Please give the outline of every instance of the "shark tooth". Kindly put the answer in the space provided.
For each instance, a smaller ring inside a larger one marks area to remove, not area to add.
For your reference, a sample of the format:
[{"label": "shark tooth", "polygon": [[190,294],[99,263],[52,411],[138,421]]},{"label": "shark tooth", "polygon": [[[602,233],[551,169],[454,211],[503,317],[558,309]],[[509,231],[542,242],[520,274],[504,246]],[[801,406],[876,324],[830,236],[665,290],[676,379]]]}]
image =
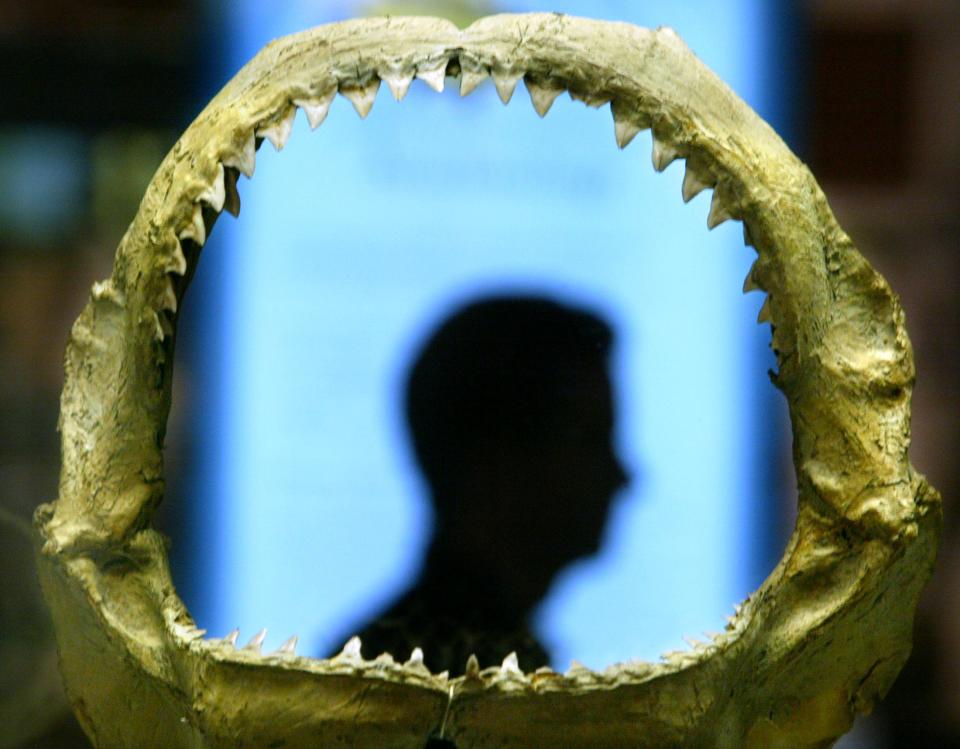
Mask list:
[{"label": "shark tooth", "polygon": [[216,176],[210,185],[203,191],[199,195],[197,199],[205,203],[218,213],[223,210],[226,195],[224,181],[224,168],[222,164],[218,162]]},{"label": "shark tooth", "polygon": [[756,264],[753,264],[744,279],[742,290],[743,293],[747,293],[756,290],[763,290],[757,282],[755,275],[756,268]]},{"label": "shark tooth", "polygon": [[757,324],[772,323],[770,297],[767,296],[762,305],[758,313],[757,320]]},{"label": "shark tooth", "polygon": [[362,660],[361,650],[362,644],[360,637],[355,635],[346,642],[340,653],[335,656],[335,659],[354,660]]},{"label": "shark tooth", "polygon": [[355,85],[341,86],[340,93],[351,102],[357,113],[362,119],[366,117],[372,109],[380,84],[380,79],[374,76],[370,81],[362,85]]},{"label": "shark tooth", "polygon": [[386,82],[395,100],[399,102],[406,96],[414,76],[412,72],[404,73],[396,71],[389,71],[380,74],[381,79]]},{"label": "shark tooth", "polygon": [[523,74],[511,72],[502,72],[494,71],[492,75],[498,95],[503,104],[508,104],[511,99],[518,82],[521,78]]},{"label": "shark tooth", "polygon": [[254,635],[243,649],[252,651],[259,653],[267,633],[267,628],[263,628]]},{"label": "shark tooth", "polygon": [[424,655],[423,650],[419,647],[414,647],[409,658],[404,665],[409,667],[424,666]]},{"label": "shark tooth", "polygon": [[241,204],[237,184],[239,173],[235,168],[228,168],[224,170],[224,182],[225,194],[224,209],[229,213],[235,217],[239,217]]},{"label": "shark tooth", "polygon": [[235,628],[228,633],[223,639],[223,643],[230,645],[231,647],[235,647],[237,641],[239,636],[239,629]]},{"label": "shark tooth", "polygon": [[[461,71],[460,86],[459,92],[461,97],[465,97],[471,93],[490,76],[487,70],[481,67],[474,69],[469,69],[462,67]],[[463,66],[463,60],[461,60],[461,66]]]},{"label": "shark tooth", "polygon": [[255,135],[252,131],[244,142],[239,150],[227,154],[222,160],[224,166],[231,167],[242,173],[248,178],[252,178],[255,170],[256,160],[256,139]]},{"label": "shark tooth", "polygon": [[174,330],[173,325],[166,313],[162,311],[154,312],[154,318],[156,329],[155,331],[157,340],[162,342],[173,335]]},{"label": "shark tooth", "polygon": [[707,222],[708,229],[712,229],[733,217],[731,213],[726,208],[720,196],[719,188],[715,188],[713,192]]},{"label": "shark tooth", "polygon": [[332,102],[335,97],[336,90],[334,89],[325,95],[319,97],[303,99],[296,99],[293,103],[304,111],[311,129],[314,130],[323,123],[327,116]]},{"label": "shark tooth", "polygon": [[679,153],[672,145],[665,141],[658,139],[655,134],[653,137],[652,156],[652,162],[656,171],[662,172],[678,157]]},{"label": "shark tooth", "polygon": [[468,680],[476,680],[480,679],[480,671],[479,662],[475,654],[471,654],[467,660],[465,670],[465,678]]},{"label": "shark tooth", "polygon": [[569,668],[567,674],[572,676],[583,675],[589,675],[593,672],[581,662],[577,660],[572,660]]},{"label": "shark tooth", "polygon": [[168,274],[165,279],[161,296],[160,308],[174,314],[176,313],[178,304],[176,293],[171,279]]},{"label": "shark tooth", "polygon": [[694,197],[705,189],[711,186],[701,179],[689,162],[687,162],[682,185],[682,199],[686,204]]},{"label": "shark tooth", "polygon": [[434,67],[424,68],[418,68],[416,75],[418,79],[422,80],[435,91],[439,93],[443,91],[447,65],[447,60],[444,59]]},{"label": "shark tooth", "polygon": [[527,77],[525,80],[525,84],[531,99],[532,104],[538,115],[542,118],[546,116],[556,98],[565,90],[561,87],[543,85],[534,81]]},{"label": "shark tooth", "polygon": [[511,652],[504,658],[500,667],[500,674],[523,674],[519,666],[517,652]]},{"label": "shark tooth", "polygon": [[194,205],[189,224],[181,230],[178,236],[181,240],[187,239],[191,240],[201,247],[204,245],[206,238],[206,231],[202,213],[202,206],[198,203]]},{"label": "shark tooth", "polygon": [[296,655],[296,648],[298,641],[298,635],[293,635],[282,643],[276,652],[277,654],[290,655]]},{"label": "shark tooth", "polygon": [[171,264],[166,267],[166,272],[178,275],[182,277],[186,274],[187,268],[187,261],[182,248],[179,243],[176,243],[170,256]]},{"label": "shark tooth", "polygon": [[282,113],[280,117],[257,130],[257,136],[269,140],[277,152],[281,151],[284,147],[291,133],[297,110],[295,106],[290,106]]}]

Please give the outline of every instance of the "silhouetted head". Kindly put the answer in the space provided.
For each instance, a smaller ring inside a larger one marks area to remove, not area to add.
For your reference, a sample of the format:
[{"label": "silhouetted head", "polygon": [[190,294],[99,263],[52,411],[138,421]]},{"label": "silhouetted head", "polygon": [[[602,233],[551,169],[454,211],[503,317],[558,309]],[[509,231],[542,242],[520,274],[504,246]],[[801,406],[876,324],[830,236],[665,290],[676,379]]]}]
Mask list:
[{"label": "silhouetted head", "polygon": [[534,578],[551,578],[562,564],[597,551],[613,494],[626,483],[626,475],[613,447],[614,410],[608,363],[613,338],[610,327],[595,314],[543,298],[525,297],[494,297],[471,303],[446,320],[425,344],[409,375],[406,408],[415,454],[430,485],[436,516],[436,541],[464,552],[513,560]]}]

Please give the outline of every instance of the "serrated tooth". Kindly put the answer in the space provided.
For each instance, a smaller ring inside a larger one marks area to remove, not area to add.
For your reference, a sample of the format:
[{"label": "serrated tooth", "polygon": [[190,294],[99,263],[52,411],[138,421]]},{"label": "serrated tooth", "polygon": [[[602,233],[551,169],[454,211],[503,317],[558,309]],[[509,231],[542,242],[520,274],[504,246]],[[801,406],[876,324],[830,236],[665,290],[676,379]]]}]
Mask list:
[{"label": "serrated tooth", "polygon": [[293,635],[282,643],[280,647],[275,651],[277,654],[290,655],[296,655],[296,648],[298,641],[298,635]]},{"label": "serrated tooth", "polygon": [[[757,324],[772,323],[769,294],[765,299],[758,313],[757,320]],[[736,614],[740,614],[738,610]]]},{"label": "serrated tooth", "polygon": [[359,636],[352,636],[345,644],[341,651],[336,657],[337,659],[358,660],[362,659],[361,652],[362,643]]},{"label": "serrated tooth", "polygon": [[336,90],[332,90],[327,94],[320,97],[305,99],[296,99],[293,103],[304,111],[311,129],[314,130],[323,123],[327,116],[332,102],[335,97]]},{"label": "serrated tooth", "polygon": [[439,93],[443,91],[447,65],[447,60],[445,59],[433,67],[421,69],[417,68],[416,77],[422,80],[435,91]]},{"label": "serrated tooth", "polygon": [[228,153],[222,160],[223,166],[232,167],[249,178],[253,178],[256,162],[256,139],[255,134],[251,132],[241,147],[239,151]]},{"label": "serrated tooth", "polygon": [[406,96],[414,76],[413,73],[403,73],[394,71],[390,71],[380,75],[381,79],[386,82],[395,100],[399,102]]},{"label": "serrated tooth", "polygon": [[412,651],[408,661],[403,665],[408,666],[424,666],[424,655],[423,650],[419,647],[415,647]]},{"label": "serrated tooth", "polygon": [[525,84],[531,99],[532,104],[538,115],[542,118],[546,116],[556,98],[562,93],[564,89],[560,87],[550,87],[539,84],[525,77]]},{"label": "serrated tooth", "polygon": [[501,674],[511,673],[518,674],[523,674],[519,666],[517,652],[510,652],[503,660],[500,669]]},{"label": "serrated tooth", "polygon": [[185,228],[181,230],[178,236],[181,240],[186,239],[190,239],[200,246],[204,245],[206,238],[206,231],[202,213],[202,206],[198,203],[194,205],[190,223]]},{"label": "serrated tooth", "polygon": [[251,650],[259,653],[263,642],[267,633],[267,629],[263,628],[253,636],[244,648],[244,650]]},{"label": "serrated tooth", "polygon": [[747,293],[756,290],[762,290],[761,286],[757,283],[755,276],[756,264],[753,264],[745,277],[742,289],[743,293]]},{"label": "serrated tooth", "polygon": [[235,647],[237,641],[239,636],[239,629],[235,628],[228,633],[223,639],[224,643],[229,645]]},{"label": "serrated tooth", "polygon": [[211,184],[198,196],[198,200],[205,203],[218,213],[222,211],[226,195],[224,181],[224,168],[222,164],[218,163],[216,176]]},{"label": "serrated tooth", "polygon": [[707,226],[709,230],[734,217],[728,212],[721,199],[718,188],[714,188],[707,220]]},{"label": "serrated tooth", "polygon": [[239,217],[241,204],[237,184],[239,173],[235,168],[225,169],[224,178],[225,195],[224,208],[226,211],[235,217]]},{"label": "serrated tooth", "polygon": [[257,130],[257,136],[269,140],[277,152],[283,149],[291,133],[296,113],[296,107],[291,106],[276,120]]},{"label": "serrated tooth", "polygon": [[468,680],[475,680],[480,678],[480,671],[479,662],[475,654],[471,654],[467,660],[465,670],[465,678]]},{"label": "serrated tooth", "polygon": [[684,177],[682,185],[682,198],[685,203],[689,202],[695,196],[710,186],[710,185],[700,179],[696,172],[689,163],[686,164]]},{"label": "serrated tooth", "polygon": [[511,99],[518,82],[521,78],[523,74],[510,72],[498,72],[494,71],[492,75],[498,95],[503,104],[508,104]]},{"label": "serrated tooth", "polygon": [[[460,87],[459,92],[461,97],[465,97],[471,93],[490,76],[486,69],[480,68],[470,70],[462,68],[461,70]],[[461,66],[463,61],[461,59]]]},{"label": "serrated tooth", "polygon": [[678,151],[670,144],[666,141],[660,140],[654,135],[652,139],[653,143],[652,150],[652,162],[656,171],[661,172],[665,170],[679,155]]},{"label": "serrated tooth", "polygon": [[357,113],[362,119],[366,117],[372,109],[380,84],[380,79],[375,77],[367,83],[363,85],[341,87],[340,93],[351,102]]}]

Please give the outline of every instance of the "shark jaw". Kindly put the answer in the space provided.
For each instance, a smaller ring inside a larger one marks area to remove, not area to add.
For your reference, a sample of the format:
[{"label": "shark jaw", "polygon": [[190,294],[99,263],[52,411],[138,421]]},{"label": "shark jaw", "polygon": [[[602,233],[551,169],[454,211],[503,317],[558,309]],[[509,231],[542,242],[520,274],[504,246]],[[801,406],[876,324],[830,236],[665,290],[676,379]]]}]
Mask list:
[{"label": "shark jaw", "polygon": [[[898,300],[837,224],[816,181],[770,128],[695,57],[673,32],[545,14],[483,18],[464,30],[436,18],[390,18],[331,24],[268,44],[204,109],[162,163],[118,249],[112,277],[95,285],[68,343],[60,422],[63,460],[58,500],[38,509],[35,520],[40,578],[54,618],[67,692],[84,729],[98,747],[423,747],[432,736],[466,747],[596,746],[815,747],[828,745],[884,694],[909,653],[915,603],[931,571],[939,535],[940,497],[907,461],[913,358]],[[610,106],[616,143],[626,149],[639,130],[651,128],[655,170],[684,159],[683,200],[712,188],[708,227],[732,219],[743,221],[745,241],[759,253],[743,287],[767,293],[759,322],[770,322],[779,371],[772,377],[789,401],[799,490],[797,525],[781,563],[729,621],[726,631],[655,663],[628,662],[596,672],[575,664],[567,673],[520,671],[512,654],[491,669],[469,660],[462,678],[430,673],[419,651],[364,659],[354,639],[332,660],[298,657],[293,638],[272,654],[261,652],[262,632],[240,647],[235,633],[209,640],[195,625],[170,580],[164,540],[149,524],[163,493],[162,443],[168,411],[178,309],[207,237],[221,211],[239,213],[238,175],[252,176],[262,140],[282,150],[298,108],[318,128],[337,94],[347,98],[362,118],[369,113],[382,82],[401,100],[415,79],[439,91],[453,77],[465,96],[490,77],[505,104],[522,82],[541,117],[563,91],[593,107]]]}]

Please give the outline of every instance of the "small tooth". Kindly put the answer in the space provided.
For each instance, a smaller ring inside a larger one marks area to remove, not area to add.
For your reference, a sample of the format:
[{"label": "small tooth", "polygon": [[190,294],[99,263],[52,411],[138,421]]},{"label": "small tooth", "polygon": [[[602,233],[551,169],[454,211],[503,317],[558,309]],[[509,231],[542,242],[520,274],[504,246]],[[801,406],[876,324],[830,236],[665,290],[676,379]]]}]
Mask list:
[{"label": "small tooth", "polygon": [[460,88],[460,96],[463,97],[468,95],[474,91],[478,86],[486,80],[489,76],[488,72],[482,68],[475,70],[462,69],[461,73]]},{"label": "small tooth", "polygon": [[590,669],[589,669],[581,662],[577,660],[572,660],[569,668],[567,672],[571,674],[582,673],[590,673]]},{"label": "small tooth", "polygon": [[626,118],[617,119],[616,116],[614,120],[615,130],[615,136],[618,147],[622,150],[626,148],[634,138],[643,128]]},{"label": "small tooth", "polygon": [[176,274],[180,276],[185,276],[187,269],[187,261],[182,248],[179,243],[177,243],[171,257],[173,264],[167,268],[167,272]]},{"label": "small tooth", "polygon": [[362,642],[359,636],[352,636],[345,644],[342,651],[335,657],[352,660],[357,660],[362,658],[361,653]]},{"label": "small tooth", "polygon": [[351,102],[361,119],[365,118],[371,110],[375,100],[380,84],[380,79],[375,77],[364,86],[350,86],[340,89],[340,93]]},{"label": "small tooth", "polygon": [[758,313],[757,320],[757,324],[772,323],[770,304],[770,297],[768,296],[764,301]]},{"label": "small tooth", "polygon": [[563,88],[543,86],[534,82],[529,79],[524,80],[534,108],[537,113],[541,118],[545,117],[557,97],[563,92]]},{"label": "small tooth", "polygon": [[389,72],[385,74],[381,74],[381,79],[386,82],[392,94],[396,101],[401,101],[407,94],[413,78],[413,73]]},{"label": "small tooth", "polygon": [[267,629],[263,628],[254,635],[244,648],[244,650],[252,650],[259,653],[263,642],[267,633]]},{"label": "small tooth", "polygon": [[281,151],[289,138],[292,128],[296,113],[296,107],[290,107],[278,119],[257,131],[258,136],[269,140],[277,152]]},{"label": "small tooth", "polygon": [[702,181],[688,162],[686,165],[684,177],[682,185],[682,198],[685,203],[689,202],[695,196],[711,185]]},{"label": "small tooth", "polygon": [[235,168],[225,169],[225,177],[224,181],[225,191],[225,196],[224,209],[229,213],[235,217],[239,217],[241,203],[237,185],[239,174]]},{"label": "small tooth", "polygon": [[756,267],[754,263],[751,267],[744,280],[742,291],[746,293],[756,290],[763,290],[756,281],[755,274]]},{"label": "small tooth", "polygon": [[161,301],[161,308],[175,314],[177,310],[177,297],[171,280],[168,276],[165,280]]},{"label": "small tooth", "polygon": [[294,635],[284,641],[276,652],[282,654],[296,655],[296,648],[298,641],[298,635]]},{"label": "small tooth", "polygon": [[503,659],[500,669],[500,673],[514,673],[521,674],[522,672],[519,667],[518,658],[516,652],[512,652]]},{"label": "small tooth", "polygon": [[522,75],[517,73],[502,73],[494,72],[492,77],[499,97],[504,105],[508,104]]},{"label": "small tooth", "polygon": [[165,312],[155,312],[154,316],[156,327],[157,340],[162,341],[172,336],[174,331],[172,323]]},{"label": "small tooth", "polygon": [[306,115],[311,130],[316,129],[326,118],[329,112],[330,106],[335,96],[335,90],[320,98],[302,99],[294,100],[294,104],[302,109]]},{"label": "small tooth", "polygon": [[480,669],[478,660],[476,654],[471,654],[468,658],[466,663],[465,674],[466,679],[471,680],[480,679]]},{"label": "small tooth", "polygon": [[665,141],[659,140],[654,134],[653,138],[652,157],[653,165],[656,171],[661,172],[665,170],[679,155],[677,150],[671,145]]},{"label": "small tooth", "polygon": [[416,647],[412,650],[409,660],[403,665],[410,666],[422,666],[424,661],[424,655],[423,651],[420,647]]},{"label": "small tooth", "polygon": [[200,246],[204,245],[206,238],[206,231],[203,219],[201,206],[199,203],[194,205],[191,221],[178,235],[180,239],[190,239]]},{"label": "small tooth", "polygon": [[251,132],[240,150],[236,152],[227,154],[222,160],[223,166],[233,167],[250,179],[253,176],[255,168],[256,148],[256,141],[255,134]]},{"label": "small tooth", "polygon": [[218,213],[222,211],[226,195],[224,181],[224,169],[222,164],[217,163],[217,173],[212,183],[198,196],[198,200],[205,203]]},{"label": "small tooth", "polygon": [[223,639],[223,642],[232,646],[235,646],[239,635],[239,629],[235,628],[228,633]]},{"label": "small tooth", "polygon": [[436,92],[442,92],[446,75],[447,61],[443,60],[438,66],[428,69],[417,69],[416,77],[422,80]]},{"label": "small tooth", "polygon": [[733,218],[724,206],[719,194],[718,188],[713,191],[707,222],[708,229],[712,229],[727,220]]}]

